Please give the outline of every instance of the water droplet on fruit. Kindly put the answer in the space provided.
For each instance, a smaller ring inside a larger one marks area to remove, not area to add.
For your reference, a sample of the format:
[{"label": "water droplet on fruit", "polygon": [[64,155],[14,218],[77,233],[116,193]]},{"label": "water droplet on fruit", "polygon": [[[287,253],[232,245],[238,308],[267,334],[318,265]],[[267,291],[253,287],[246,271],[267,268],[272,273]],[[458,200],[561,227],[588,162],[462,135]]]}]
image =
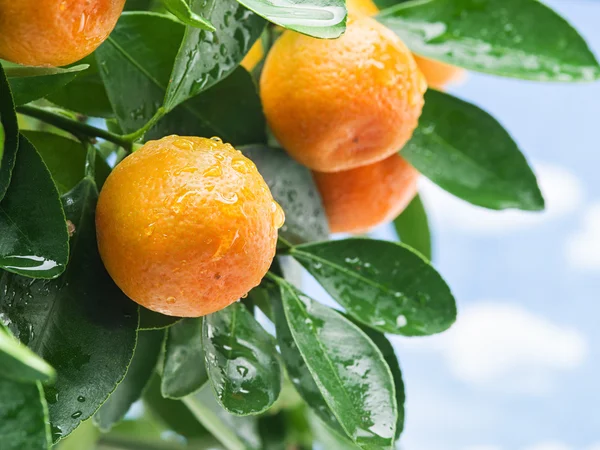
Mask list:
[{"label": "water droplet on fruit", "polygon": [[175,297],[169,297],[166,299],[166,303],[169,304],[174,304],[176,301]]},{"label": "water droplet on fruit", "polygon": [[179,138],[175,140],[174,139],[173,144],[174,146],[180,149],[190,151],[194,149],[194,144],[190,140],[182,138]]},{"label": "water droplet on fruit", "polygon": [[203,175],[207,177],[218,177],[222,176],[222,169],[220,165],[219,164],[215,164],[210,167],[203,172]]},{"label": "water droplet on fruit", "polygon": [[154,228],[155,224],[153,223],[151,223],[145,228],[144,233],[147,236],[151,236],[154,232]]},{"label": "water droplet on fruit", "polygon": [[231,167],[236,171],[240,173],[244,174],[249,172],[250,168],[249,164],[246,159],[238,158],[234,158],[231,163]]},{"label": "water droplet on fruit", "polygon": [[222,139],[216,136],[214,136],[210,138],[213,141],[218,142],[216,143],[221,143],[223,142]]},{"label": "water droplet on fruit", "polygon": [[216,195],[216,200],[222,203],[227,204],[234,204],[238,201],[238,197],[236,193],[235,192],[231,193],[223,193],[217,192]]},{"label": "water droplet on fruit", "polygon": [[283,210],[277,202],[273,201],[272,203],[273,219],[273,224],[276,229],[278,229],[282,227],[285,221],[285,214]]}]

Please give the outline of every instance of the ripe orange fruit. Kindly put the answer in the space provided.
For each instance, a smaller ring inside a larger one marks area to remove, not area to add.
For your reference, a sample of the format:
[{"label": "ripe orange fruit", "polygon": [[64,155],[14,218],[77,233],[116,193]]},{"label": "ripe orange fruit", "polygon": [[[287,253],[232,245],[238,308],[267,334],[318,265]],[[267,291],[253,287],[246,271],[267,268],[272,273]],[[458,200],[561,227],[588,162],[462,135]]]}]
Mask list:
[{"label": "ripe orange fruit", "polygon": [[24,65],[43,66],[59,66],[71,64],[90,54],[106,39],[114,27],[124,7],[125,0],[0,0],[0,58]]},{"label": "ripe orange fruit", "polygon": [[126,158],[110,174],[100,194],[96,216],[98,244],[101,256],[110,275],[127,296],[145,307],[164,314],[186,317],[197,317],[217,311],[236,301],[259,283],[269,268],[275,253],[278,229],[283,223],[283,212],[272,196],[266,183],[253,163],[230,145],[222,143],[220,139],[170,136],[146,143],[142,148]]},{"label": "ripe orange fruit", "polygon": [[418,172],[398,154],[394,155],[376,163],[345,171],[330,173],[312,172],[322,198],[331,232],[337,233],[341,232],[356,233],[365,232],[380,224],[393,219],[403,211],[417,193]]},{"label": "ripe orange fruit", "polygon": [[[453,82],[457,82],[463,79],[466,73],[464,69],[416,55],[414,56],[418,66],[425,78],[428,86],[439,90],[443,89],[447,85]],[[372,0],[347,0],[346,4],[349,11],[353,13],[368,16],[374,16],[380,11]]]},{"label": "ripe orange fruit", "polygon": [[286,30],[273,46],[266,59],[260,82],[261,97],[266,117],[275,136],[292,157],[314,170],[325,172],[345,170],[382,160],[399,150],[411,138],[421,112],[426,85],[410,52],[396,35],[369,17],[349,18],[345,35],[333,40],[317,39]]}]

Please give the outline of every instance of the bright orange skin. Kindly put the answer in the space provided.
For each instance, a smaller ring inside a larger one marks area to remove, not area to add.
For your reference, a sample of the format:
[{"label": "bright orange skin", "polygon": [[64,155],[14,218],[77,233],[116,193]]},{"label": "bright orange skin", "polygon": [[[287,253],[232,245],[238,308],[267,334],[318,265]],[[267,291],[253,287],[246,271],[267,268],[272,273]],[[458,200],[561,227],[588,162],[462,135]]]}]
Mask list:
[{"label": "bright orange skin", "polygon": [[328,220],[331,232],[362,233],[370,230],[376,226],[393,219],[404,210],[417,193],[418,172],[397,153],[386,159],[373,164],[346,171],[334,173],[312,172],[321,195]]},{"label": "bright orange skin", "polygon": [[256,66],[262,59],[264,55],[264,52],[261,40],[259,38],[253,45],[243,59],[240,64],[242,66],[248,71],[252,71]]},{"label": "bright orange skin", "polygon": [[257,286],[269,268],[275,254],[278,228],[283,224],[283,212],[274,200],[267,185],[254,164],[230,145],[213,139],[169,136],[157,141],[150,141],[118,165],[111,173],[100,194],[96,215],[98,245],[102,259],[112,278],[128,297],[147,308],[164,314],[185,317],[198,317],[223,309]]},{"label": "bright orange skin", "polygon": [[322,172],[333,172],[346,170],[382,160],[401,149],[410,138],[416,126],[424,103],[423,96],[426,86],[411,53],[397,36],[371,18],[363,17],[354,20],[351,16],[347,25],[346,33],[337,39],[330,40],[313,38],[290,31],[285,31],[268,53],[260,81],[262,103],[269,125],[275,136],[292,157],[312,169]]},{"label": "bright orange skin", "polygon": [[113,29],[124,7],[125,0],[0,0],[0,58],[24,65],[41,66],[61,66],[70,64],[79,60],[93,52],[108,36]]}]

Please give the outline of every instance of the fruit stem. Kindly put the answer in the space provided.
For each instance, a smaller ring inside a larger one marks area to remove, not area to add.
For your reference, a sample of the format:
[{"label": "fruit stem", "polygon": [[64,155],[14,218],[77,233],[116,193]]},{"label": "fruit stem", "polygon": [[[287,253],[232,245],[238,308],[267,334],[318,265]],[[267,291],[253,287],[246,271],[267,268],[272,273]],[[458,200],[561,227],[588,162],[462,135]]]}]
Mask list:
[{"label": "fruit stem", "polygon": [[122,138],[130,142],[134,142],[143,138],[146,133],[166,114],[166,110],[164,107],[160,107],[153,116],[143,127],[132,133],[122,136]]},{"label": "fruit stem", "polygon": [[129,152],[132,150],[133,143],[123,136],[71,119],[61,114],[56,113],[44,108],[28,105],[24,105],[16,107],[16,111],[21,114],[35,118],[71,133],[79,138],[84,137],[95,137],[103,139],[119,145]]}]

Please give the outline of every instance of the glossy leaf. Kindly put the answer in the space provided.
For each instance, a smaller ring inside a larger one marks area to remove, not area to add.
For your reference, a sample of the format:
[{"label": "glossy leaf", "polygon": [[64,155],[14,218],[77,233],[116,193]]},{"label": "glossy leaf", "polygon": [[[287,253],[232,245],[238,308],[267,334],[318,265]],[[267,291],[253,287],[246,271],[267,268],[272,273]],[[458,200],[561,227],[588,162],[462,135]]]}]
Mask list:
[{"label": "glossy leaf", "polygon": [[420,252],[425,258],[431,261],[432,257],[432,249],[431,234],[427,214],[422,201],[418,194],[400,215],[395,219],[393,223],[399,238],[405,244]]},{"label": "glossy leaf", "polygon": [[221,407],[213,394],[211,387],[207,384],[197,392],[182,399],[185,404],[200,423],[229,450],[263,450],[263,448],[258,428],[258,419],[253,416],[238,416],[229,413]]},{"label": "glossy leaf", "polygon": [[97,192],[95,184],[86,178],[63,198],[66,215],[75,228],[71,241],[71,258],[67,269],[62,276],[54,280],[33,280],[0,271],[0,291],[4,293],[0,300],[0,317],[17,337],[55,368],[57,375],[56,384],[46,389],[54,439],[66,436],[84,420],[90,417],[107,398],[124,376],[134,351],[138,321],[137,305],[126,297],[113,282],[103,266],[97,248],[94,220]]},{"label": "glossy leaf", "polygon": [[324,449],[349,450],[357,450],[361,448],[355,444],[344,435],[342,435],[333,430],[328,426],[315,414],[310,414],[310,425],[316,440]]},{"label": "glossy leaf", "polygon": [[106,401],[94,415],[93,420],[100,430],[107,432],[117,423],[122,420],[132,404],[140,398],[144,389],[154,372],[164,340],[164,331],[147,331],[139,332],[134,355],[128,368],[126,376]]},{"label": "glossy leaf", "polygon": [[53,103],[64,108],[80,113],[86,116],[108,118],[113,117],[114,115],[104,84],[100,75],[98,63],[94,53],[77,62],[78,65],[84,64],[88,66],[86,70],[78,74],[71,82],[49,94],[46,98]]},{"label": "glossy leaf", "polygon": [[0,426],[1,446],[2,450],[49,450],[51,445],[50,430],[47,422],[48,418],[48,410],[41,383],[22,383],[0,378]]},{"label": "glossy leaf", "polygon": [[323,396],[303,358],[294,339],[291,331],[288,325],[283,307],[281,294],[279,290],[269,289],[272,302],[273,318],[276,328],[277,339],[281,355],[283,361],[288,375],[295,388],[306,403],[319,417],[323,422],[327,424],[339,434],[345,435],[345,433]]},{"label": "glossy leaf", "polygon": [[208,21],[198,14],[194,13],[190,8],[186,0],[163,0],[162,2],[168,11],[177,17],[180,21],[186,25],[209,31],[215,31],[214,26]]},{"label": "glossy leaf", "polygon": [[544,208],[544,201],[535,177],[525,158],[509,134],[494,118],[479,108],[452,96],[438,91],[431,90],[426,93],[424,109],[412,138],[402,150],[401,155],[411,163],[417,170],[447,191],[473,204],[492,209],[516,208],[526,210],[540,210]]},{"label": "glossy leaf", "polygon": [[205,365],[205,359],[202,341],[202,318],[187,318],[172,326],[168,329],[165,345],[164,365],[162,375],[161,391],[163,396],[169,398],[181,398],[198,390],[209,380]]},{"label": "glossy leaf", "polygon": [[310,170],[293,160],[284,151],[260,145],[251,145],[239,149],[256,164],[259,171],[269,186],[275,200],[279,203],[286,213],[286,220],[284,225],[279,231],[280,235],[288,241],[295,244],[299,243],[326,240],[330,234],[327,221],[320,196],[312,177]]},{"label": "glossy leaf", "polygon": [[[65,194],[76,186],[84,178],[84,173],[87,150],[84,145],[77,141],[69,138],[51,133],[35,131],[26,131],[22,133],[35,147],[47,166],[57,187],[60,194]],[[96,158],[95,168],[96,174],[96,181],[99,186],[103,184],[111,170],[99,153]]]},{"label": "glossy leaf", "polygon": [[232,74],[211,88],[181,105],[167,115],[148,133],[147,138],[158,138],[171,134],[194,136],[217,136],[234,145],[265,142],[266,121],[255,85],[249,73],[242,67],[238,67]]},{"label": "glossy leaf", "polygon": [[22,105],[47,96],[47,95],[72,81],[79,73],[86,70],[89,66],[81,64],[66,68],[44,67],[12,66],[4,68],[13,94],[15,105]]},{"label": "glossy leaf", "polygon": [[259,15],[272,22],[283,27],[311,36],[319,38],[337,38],[345,31],[346,23],[346,9],[344,0],[300,0],[283,2],[274,0],[237,0],[242,4]]},{"label": "glossy leaf", "polygon": [[392,449],[394,445],[395,430],[398,414],[396,405],[394,384],[391,373],[378,348],[360,329],[337,312],[305,296],[279,277],[284,312],[294,340],[314,380],[330,408],[347,434],[362,449]]},{"label": "glossy leaf", "polygon": [[379,331],[410,336],[435,334],[445,330],[456,320],[456,306],[454,298],[445,282],[431,265],[408,247],[398,243],[359,238],[296,246],[290,250],[291,255],[307,269],[337,302],[344,306],[350,315],[361,322]]},{"label": "glossy leaf", "polygon": [[245,8],[235,0],[191,0],[190,5],[193,12],[207,19],[215,28],[214,32],[199,29],[191,27],[186,27],[185,34],[174,64],[165,99],[164,106],[168,112],[180,104],[206,90],[230,74],[242,60],[256,39],[260,36],[265,24],[264,20]]},{"label": "glossy leaf", "polygon": [[2,127],[2,132],[3,138],[0,144],[0,201],[3,199],[9,186],[12,172],[15,164],[19,141],[19,132],[14,102],[12,96],[11,90],[2,65],[0,65],[0,123]]},{"label": "glossy leaf", "polygon": [[140,306],[139,308],[140,314],[140,322],[139,329],[144,331],[151,330],[155,330],[167,328],[177,323],[183,319],[177,317],[164,315],[159,313]]},{"label": "glossy leaf", "polygon": [[56,375],[54,370],[51,366],[12,336],[0,324],[0,378],[8,378],[15,381],[24,382],[32,382],[39,381],[46,382],[54,380]]},{"label": "glossy leaf", "polygon": [[[135,132],[152,118],[162,103],[179,44],[183,35],[184,27],[179,23],[160,14],[137,12],[123,14],[111,36],[96,52],[107,91],[120,126],[125,133]],[[234,145],[265,141],[265,121],[256,88],[249,74],[242,68],[238,68],[235,72],[209,90],[177,107],[154,127],[147,135],[147,139],[158,138],[171,134],[198,136],[218,136]]]},{"label": "glossy leaf", "polygon": [[398,409],[398,416],[396,428],[396,439],[398,439],[404,429],[405,411],[405,389],[401,370],[393,347],[389,340],[383,334],[357,322],[357,324],[361,329],[373,342],[380,350],[391,372],[394,381],[396,401]]},{"label": "glossy leaf", "polygon": [[238,302],[222,310],[204,317],[203,339],[206,367],[210,380],[220,404],[229,412],[238,415],[258,414],[269,408],[277,399],[281,391],[282,375],[273,339],[258,323],[244,305]]},{"label": "glossy leaf", "polygon": [[543,3],[536,0],[505,0],[501,2],[486,0],[419,0],[405,3],[383,11],[377,16],[377,20],[398,34],[413,52],[427,57],[472,70],[503,76],[542,81],[591,81],[600,77],[600,67],[584,40],[570,24]]},{"label": "glossy leaf", "polygon": [[35,148],[25,137],[21,136],[17,158],[9,188],[4,198],[0,203],[0,267],[11,272],[34,278],[53,278],[64,272],[68,259],[68,234],[64,211],[60,201],[59,195],[50,173]]}]

